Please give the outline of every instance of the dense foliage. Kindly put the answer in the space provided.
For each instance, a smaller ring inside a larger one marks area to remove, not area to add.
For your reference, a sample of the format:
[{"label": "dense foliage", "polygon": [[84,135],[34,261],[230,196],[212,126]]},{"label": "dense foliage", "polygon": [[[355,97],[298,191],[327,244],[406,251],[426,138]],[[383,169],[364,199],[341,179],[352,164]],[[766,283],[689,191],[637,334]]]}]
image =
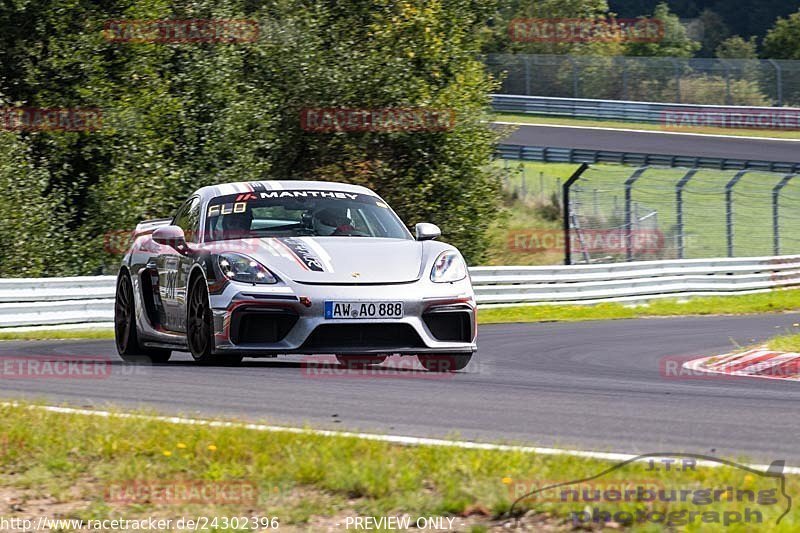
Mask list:
[{"label": "dense foliage", "polygon": [[[104,250],[104,234],[132,228],[140,219],[169,215],[186,195],[201,185],[237,180],[278,179],[341,180],[371,186],[383,194],[409,224],[427,220],[441,225],[446,240],[460,247],[471,262],[479,261],[486,246],[485,232],[497,210],[498,180],[487,169],[496,135],[484,124],[493,83],[478,60],[478,31],[494,8],[491,0],[323,1],[285,0],[202,0],[174,3],[163,0],[11,0],[0,7],[0,107],[97,107],[103,111],[103,128],[95,132],[0,132],[0,242],[0,276],[27,276],[113,272],[118,258]],[[381,133],[315,133],[302,130],[299,115],[304,107],[425,107],[455,110],[455,128],[445,132]],[[113,43],[102,30],[108,20],[194,19],[251,19],[259,22],[260,34],[254,43]]]},{"label": "dense foliage", "polygon": [[[734,34],[747,38],[752,35],[762,40],[777,18],[786,16],[800,9],[800,1],[796,0],[669,0],[669,8],[682,19],[700,18],[703,22],[703,32],[711,38],[702,56],[709,57],[724,39]],[[609,0],[611,10],[623,17],[634,17],[653,10],[662,0]]]},{"label": "dense foliage", "polygon": [[800,59],[800,11],[792,14],[788,17],[779,19],[767,35],[764,41],[764,45],[765,53],[770,57],[778,59],[790,59],[795,60]]},{"label": "dense foliage", "polygon": [[663,21],[664,38],[655,42],[641,43],[616,41],[564,42],[515,42],[510,38],[508,28],[511,21],[519,19],[550,19],[555,18],[578,19],[605,19],[613,15],[607,0],[539,0],[535,2],[520,0],[505,0],[494,14],[490,21],[483,47],[484,53],[571,54],[593,56],[656,56],[689,57],[700,48],[700,44],[691,39],[677,16],[671,12],[667,3],[663,2],[630,18],[651,17]]},{"label": "dense foliage", "polygon": [[[750,59],[760,54],[762,58],[794,58],[800,55],[798,41],[793,39],[800,10],[800,0],[538,0],[534,2],[523,0],[503,0],[492,15],[484,32],[488,35],[483,48],[484,53],[510,53],[565,54],[596,56],[714,57]],[[510,21],[522,18],[560,18],[595,19],[613,17],[628,19],[650,17],[663,20],[665,29],[665,39],[655,43],[542,43],[516,43],[509,40],[507,28]]]}]

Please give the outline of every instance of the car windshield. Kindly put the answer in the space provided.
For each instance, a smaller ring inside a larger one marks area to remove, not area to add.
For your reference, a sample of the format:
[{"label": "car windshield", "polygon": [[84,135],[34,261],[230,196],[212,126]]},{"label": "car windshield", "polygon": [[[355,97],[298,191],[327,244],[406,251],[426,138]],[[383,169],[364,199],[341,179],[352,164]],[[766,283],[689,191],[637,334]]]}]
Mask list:
[{"label": "car windshield", "polygon": [[243,193],[217,197],[210,201],[206,213],[206,240],[215,241],[246,238],[312,236],[369,237],[411,239],[411,235],[400,220],[387,205],[376,196],[341,191],[297,190],[278,190],[261,192]]}]

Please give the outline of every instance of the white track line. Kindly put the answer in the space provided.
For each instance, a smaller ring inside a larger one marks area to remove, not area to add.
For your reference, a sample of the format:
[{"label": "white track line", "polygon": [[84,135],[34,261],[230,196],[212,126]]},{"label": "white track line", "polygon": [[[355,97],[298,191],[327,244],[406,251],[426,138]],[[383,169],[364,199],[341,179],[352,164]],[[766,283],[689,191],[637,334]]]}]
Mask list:
[{"label": "white track line", "polygon": [[[409,446],[435,446],[468,449],[530,453],[544,455],[561,455],[618,462],[629,461],[642,455],[618,453],[585,451],[538,447],[493,444],[476,442],[365,433],[359,433],[278,426],[250,423],[230,422],[179,417],[148,415],[115,412],[42,405],[30,405],[26,408],[58,413],[112,418],[116,417],[121,418],[163,422],[173,424],[229,428],[238,428],[256,431],[289,433],[294,434],[333,437],[346,437]],[[726,465],[712,461],[701,460],[696,462],[697,466],[712,467],[721,467]],[[782,470],[786,474],[800,475],[800,467],[787,466]],[[768,471],[769,466],[757,464],[742,464],[754,470]],[[17,402],[0,402],[1,407],[20,407]],[[638,462],[648,462],[646,457]]]},{"label": "white track line", "polygon": [[718,134],[710,134],[668,131],[646,130],[606,127],[592,126],[577,126],[553,124],[521,123],[517,122],[492,121],[491,124],[518,126],[526,126],[556,128],[565,128],[621,132],[650,134],[661,135],[670,135],[732,139],[775,141],[790,142],[795,143],[800,142],[800,138],[795,139],[789,138],[758,137],[750,136],[742,136]]}]

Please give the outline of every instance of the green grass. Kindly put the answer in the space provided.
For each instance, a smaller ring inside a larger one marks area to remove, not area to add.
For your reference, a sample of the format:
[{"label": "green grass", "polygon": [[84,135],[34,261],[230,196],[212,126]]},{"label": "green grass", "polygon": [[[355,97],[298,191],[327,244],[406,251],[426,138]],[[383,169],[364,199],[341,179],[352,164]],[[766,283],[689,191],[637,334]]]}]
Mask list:
[{"label": "green grass", "polygon": [[114,338],[114,333],[112,329],[71,329],[67,330],[45,330],[23,331],[0,331],[0,340],[49,340],[72,339],[100,339],[105,340]]},{"label": "green grass", "polygon": [[[508,234],[513,231],[537,231],[541,229],[559,227],[561,222],[545,221],[537,213],[537,207],[550,202],[550,198],[577,168],[577,164],[553,164],[504,160],[494,163],[506,173],[506,189],[516,198],[506,206],[511,215],[493,226],[493,243],[489,255],[489,264],[514,264],[519,265],[556,264],[564,260],[556,254],[542,257],[507,253]],[[683,192],[685,249],[685,258],[727,257],[727,247],[725,186],[737,172],[702,169],[690,180]],[[749,172],[736,184],[733,195],[734,251],[738,256],[773,256],[772,188],[784,177],[781,173]],[[677,259],[677,199],[675,186],[686,173],[686,169],[652,167],[643,173],[634,186],[632,194],[633,212],[641,217],[653,213],[646,223],[655,225],[663,237],[663,247],[656,253],[648,254],[641,259]],[[580,204],[583,228],[620,228],[624,223],[625,181],[636,168],[619,165],[598,164],[591,167],[572,188],[572,199]],[[781,233],[783,237],[783,254],[800,252],[795,234],[796,213],[800,208],[800,180],[792,180],[783,190],[781,204]]]},{"label": "green grass", "polygon": [[539,116],[526,114],[504,113],[496,113],[493,119],[497,121],[530,124],[577,126],[662,131],[666,131],[748,137],[765,137],[795,139],[800,139],[800,131],[740,129],[732,128],[667,128],[658,124],[605,120],[577,119],[562,117]]},{"label": "green grass", "polygon": [[737,315],[794,311],[800,309],[800,290],[782,290],[768,293],[736,296],[712,297],[696,297],[683,302],[674,299],[654,300],[647,304],[632,306],[619,303],[610,303],[594,305],[541,305],[495,308],[483,309],[479,310],[479,324],[527,322],[604,320],[656,317],[719,315]]},{"label": "green grass", "polygon": [[510,161],[496,161],[494,166],[504,169],[507,177],[505,187],[504,210],[495,222],[490,226],[489,233],[490,245],[482,265],[490,266],[507,265],[548,265],[563,264],[564,258],[562,249],[554,249],[543,252],[533,252],[511,246],[515,234],[527,234],[543,230],[549,232],[561,233],[562,224],[559,213],[556,218],[544,216],[543,207],[553,208],[553,194],[560,194],[561,186],[577,169],[578,165],[569,164],[537,163]]},{"label": "green grass", "polygon": [[[790,335],[785,335],[777,337],[769,341],[768,346],[771,349],[784,352],[800,352],[800,334],[792,334]],[[800,326],[800,324],[796,324],[795,326]]]},{"label": "green grass", "polygon": [[[19,503],[9,516],[48,514],[50,506],[69,506],[68,517],[89,519],[158,517],[259,515],[279,518],[281,525],[317,531],[348,516],[456,516],[474,530],[503,524],[496,520],[508,512],[513,499],[537,486],[583,479],[603,472],[613,464],[579,457],[542,455],[513,451],[471,450],[447,447],[409,447],[349,437],[257,431],[245,428],[171,424],[165,421],[55,413],[23,406],[0,406],[0,433],[5,444],[0,450],[0,479],[6,493]],[[665,489],[708,489],[775,490],[778,481],[735,468],[706,468],[648,471],[647,463],[625,465],[588,485],[574,485],[589,490],[611,490],[645,484]],[[240,483],[254,487],[255,502],[225,504],[146,501],[126,504],[108,500],[111,489],[133,483],[167,485],[177,483],[205,486],[215,483]],[[588,504],[551,501],[527,501],[518,508],[519,514],[532,507],[538,512],[525,518],[529,527],[560,531],[573,529],[564,519],[570,511],[581,511]],[[744,503],[722,501],[710,505],[686,503],[622,503],[607,501],[591,505],[610,512],[645,510],[742,512]],[[781,497],[778,504],[759,507],[766,527],[772,526],[787,502]],[[775,531],[794,531],[800,524],[800,509],[796,506]],[[799,494],[800,479],[788,476],[786,493]],[[697,518],[685,531],[709,530]],[[637,531],[660,531],[659,525],[641,525]],[[738,525],[726,530],[749,531],[752,526]]]}]

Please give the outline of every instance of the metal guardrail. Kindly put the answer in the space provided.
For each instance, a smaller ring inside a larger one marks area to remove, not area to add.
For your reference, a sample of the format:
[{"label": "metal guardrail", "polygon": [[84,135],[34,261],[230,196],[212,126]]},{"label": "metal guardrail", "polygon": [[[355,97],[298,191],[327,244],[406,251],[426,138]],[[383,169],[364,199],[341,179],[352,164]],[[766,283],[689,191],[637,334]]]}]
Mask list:
[{"label": "metal guardrail", "polygon": [[[470,271],[478,303],[482,308],[512,305],[543,304],[587,304],[616,301],[620,302],[696,296],[747,294],[800,285],[800,256],[720,259],[702,259],[565,266],[506,267],[472,267]],[[99,276],[82,278],[0,279],[0,328],[110,322],[113,318],[115,276]]]},{"label": "metal guardrail", "polygon": [[0,328],[19,326],[39,326],[107,322],[113,319],[113,313],[115,289],[115,276],[88,276],[84,277],[13,279],[0,279]]},{"label": "metal guardrail", "polygon": [[651,261],[594,265],[581,265],[550,267],[475,267],[470,269],[477,300],[482,307],[527,304],[585,304],[614,301],[630,301],[677,297],[744,294],[770,291],[774,289],[800,285],[800,256],[778,257]]},{"label": "metal guardrail", "polygon": [[612,163],[641,166],[654,166],[704,168],[724,170],[741,170],[746,169],[786,173],[794,173],[800,171],[800,163],[723,158],[715,158],[642,153],[571,148],[524,146],[513,144],[498,144],[495,151],[495,157],[502,159],[563,163]]},{"label": "metal guardrail", "polygon": [[[499,112],[507,112],[582,119],[609,120],[658,124],[668,127],[683,113],[702,116],[703,120],[713,123],[724,124],[731,121],[732,115],[762,119],[773,117],[778,120],[791,114],[796,118],[800,113],[800,108],[753,107],[680,104],[614,100],[585,99],[493,94],[491,100],[493,110]],[[777,121],[772,127],[781,124]],[[797,121],[793,123],[796,129]]]}]

